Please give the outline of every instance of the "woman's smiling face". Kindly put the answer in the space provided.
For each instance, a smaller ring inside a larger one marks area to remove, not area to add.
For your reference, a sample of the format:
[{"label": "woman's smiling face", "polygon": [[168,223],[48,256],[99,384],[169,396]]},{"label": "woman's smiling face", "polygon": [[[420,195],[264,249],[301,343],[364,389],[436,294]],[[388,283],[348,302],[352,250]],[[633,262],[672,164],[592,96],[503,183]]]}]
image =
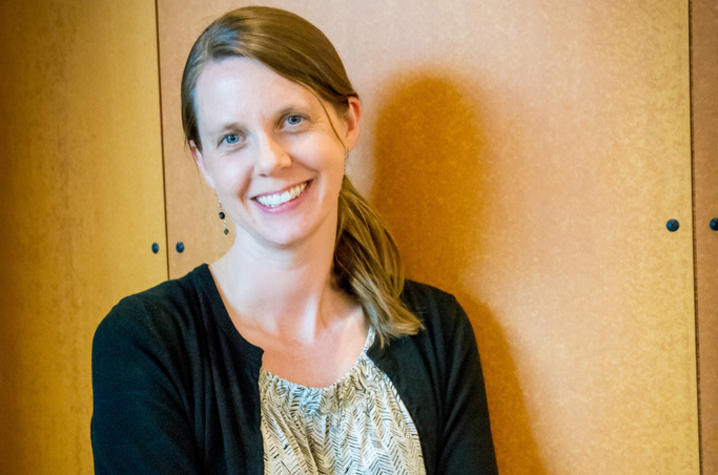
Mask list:
[{"label": "woman's smiling face", "polygon": [[215,190],[226,211],[235,223],[238,240],[252,239],[262,246],[286,248],[310,238],[325,240],[332,247],[336,228],[338,197],[344,172],[344,156],[355,144],[358,134],[360,107],[358,99],[349,97],[347,111],[339,115],[333,107],[308,88],[284,78],[256,60],[245,58],[229,58],[206,64],[197,81],[194,98],[201,145],[190,143],[193,155],[208,184]]}]

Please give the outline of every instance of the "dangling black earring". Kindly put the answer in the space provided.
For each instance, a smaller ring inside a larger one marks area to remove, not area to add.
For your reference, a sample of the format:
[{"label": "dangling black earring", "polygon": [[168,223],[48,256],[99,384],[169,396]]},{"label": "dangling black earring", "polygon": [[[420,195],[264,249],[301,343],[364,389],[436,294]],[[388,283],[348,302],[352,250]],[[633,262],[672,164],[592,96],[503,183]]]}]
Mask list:
[{"label": "dangling black earring", "polygon": [[223,226],[223,233],[226,235],[230,234],[229,233],[229,229],[227,228],[226,221],[226,216],[222,205],[221,200],[218,199],[219,212],[218,214],[219,218],[222,222]]}]

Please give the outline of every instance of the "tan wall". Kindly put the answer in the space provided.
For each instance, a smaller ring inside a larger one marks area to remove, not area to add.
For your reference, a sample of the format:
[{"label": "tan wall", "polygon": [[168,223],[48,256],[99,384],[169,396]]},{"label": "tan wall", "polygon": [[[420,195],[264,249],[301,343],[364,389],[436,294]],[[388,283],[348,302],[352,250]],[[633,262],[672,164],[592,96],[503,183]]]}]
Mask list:
[{"label": "tan wall", "polygon": [[[0,322],[0,428],[0,472],[7,474],[57,474],[92,473],[89,427],[91,410],[90,356],[91,339],[98,322],[118,298],[166,278],[166,264],[154,5],[144,1],[24,1],[0,2],[0,71],[0,141],[1,147],[0,200],[3,210],[0,219],[0,307],[3,313]],[[157,256],[150,251],[153,240],[163,245]]]},{"label": "tan wall", "polygon": [[[391,2],[266,2],[298,12],[317,24],[335,42],[364,104],[363,136],[351,158],[350,174],[386,216],[406,258],[410,275],[454,291],[473,318],[484,362],[499,464],[504,473],[697,473],[698,445],[693,287],[689,83],[688,1],[543,2],[459,1],[438,3],[396,0]],[[179,80],[186,52],[207,21],[238,3],[223,0],[170,2],[158,2],[168,210],[168,239],[189,244],[184,254],[170,253],[170,275],[181,275],[199,262],[213,259],[229,245],[216,218],[216,202],[183,149],[179,117]],[[665,222],[673,217],[682,223],[677,233],[667,232]]]},{"label": "tan wall", "polygon": [[695,193],[695,217],[696,265],[697,285],[696,289],[699,342],[701,448],[703,471],[706,475],[718,473],[718,232],[711,229],[709,224],[711,220],[718,217],[718,132],[718,9],[714,0],[693,0],[692,4],[692,61],[693,85],[692,89]]},{"label": "tan wall", "polygon": [[[267,2],[301,13],[322,28],[338,47],[364,103],[363,137],[351,158],[350,175],[384,213],[405,255],[410,275],[455,292],[473,319],[482,354],[501,473],[698,473],[698,454],[688,56],[688,2],[671,0],[582,2],[486,1],[421,2],[397,0],[389,2]],[[3,200],[0,299],[5,316],[0,324],[2,426],[0,466],[6,473],[90,473],[90,338],[99,320],[119,297],[166,278],[155,8],[148,2],[0,2],[0,44],[8,45],[0,61],[0,113],[8,119],[0,128],[3,153],[0,191]],[[158,14],[170,275],[179,276],[201,261],[211,261],[230,244],[216,218],[216,204],[183,148],[179,118],[179,76],[191,42],[211,18],[239,3],[226,0],[158,0]],[[695,99],[696,217],[704,462],[707,475],[715,466],[706,448],[715,437],[714,384],[714,278],[709,277],[716,235],[701,230],[716,204],[712,108],[699,109]],[[707,11],[693,33],[715,31],[706,1],[692,4]],[[714,93],[715,80],[696,81],[693,99]],[[682,223],[676,234],[664,229],[669,217]],[[698,49],[694,51],[716,51],[709,39]],[[149,251],[153,240],[162,244],[158,256]],[[186,245],[181,255],[172,248],[178,240]]]}]

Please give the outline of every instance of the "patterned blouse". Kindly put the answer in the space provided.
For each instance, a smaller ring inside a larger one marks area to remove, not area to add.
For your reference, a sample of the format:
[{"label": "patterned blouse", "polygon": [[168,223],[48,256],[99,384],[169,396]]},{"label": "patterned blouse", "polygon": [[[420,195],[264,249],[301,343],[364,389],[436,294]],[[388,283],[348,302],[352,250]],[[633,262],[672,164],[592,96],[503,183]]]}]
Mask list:
[{"label": "patterned blouse", "polygon": [[374,365],[366,353],[374,339],[374,332],[371,328],[360,356],[350,371],[332,385],[324,388],[308,387],[293,383],[262,369],[259,378],[261,405],[261,431],[263,435],[265,474],[277,475],[290,474],[344,474],[349,475],[372,474],[388,474],[425,475],[425,470],[418,433],[408,411],[387,375]]}]

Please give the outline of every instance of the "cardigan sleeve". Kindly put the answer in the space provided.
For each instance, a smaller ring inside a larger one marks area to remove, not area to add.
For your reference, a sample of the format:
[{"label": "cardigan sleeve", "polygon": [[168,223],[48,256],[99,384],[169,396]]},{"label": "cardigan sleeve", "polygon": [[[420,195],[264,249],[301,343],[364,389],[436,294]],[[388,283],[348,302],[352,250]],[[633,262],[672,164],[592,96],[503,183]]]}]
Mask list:
[{"label": "cardigan sleeve", "polygon": [[96,474],[154,474],[163,473],[182,474],[199,473],[199,460],[186,407],[187,397],[182,394],[178,362],[179,352],[173,350],[171,327],[157,322],[141,301],[129,299],[120,302],[100,324],[94,336],[92,352],[93,408],[91,426],[91,437]]},{"label": "cardigan sleeve", "polygon": [[498,474],[492,439],[486,394],[478,350],[471,325],[464,311],[452,296],[453,305],[448,308],[453,309],[454,315],[446,315],[446,320],[450,325],[445,334],[446,340],[443,346],[446,351],[446,368],[444,380],[445,385],[441,452],[438,461],[438,473],[454,474]]}]

